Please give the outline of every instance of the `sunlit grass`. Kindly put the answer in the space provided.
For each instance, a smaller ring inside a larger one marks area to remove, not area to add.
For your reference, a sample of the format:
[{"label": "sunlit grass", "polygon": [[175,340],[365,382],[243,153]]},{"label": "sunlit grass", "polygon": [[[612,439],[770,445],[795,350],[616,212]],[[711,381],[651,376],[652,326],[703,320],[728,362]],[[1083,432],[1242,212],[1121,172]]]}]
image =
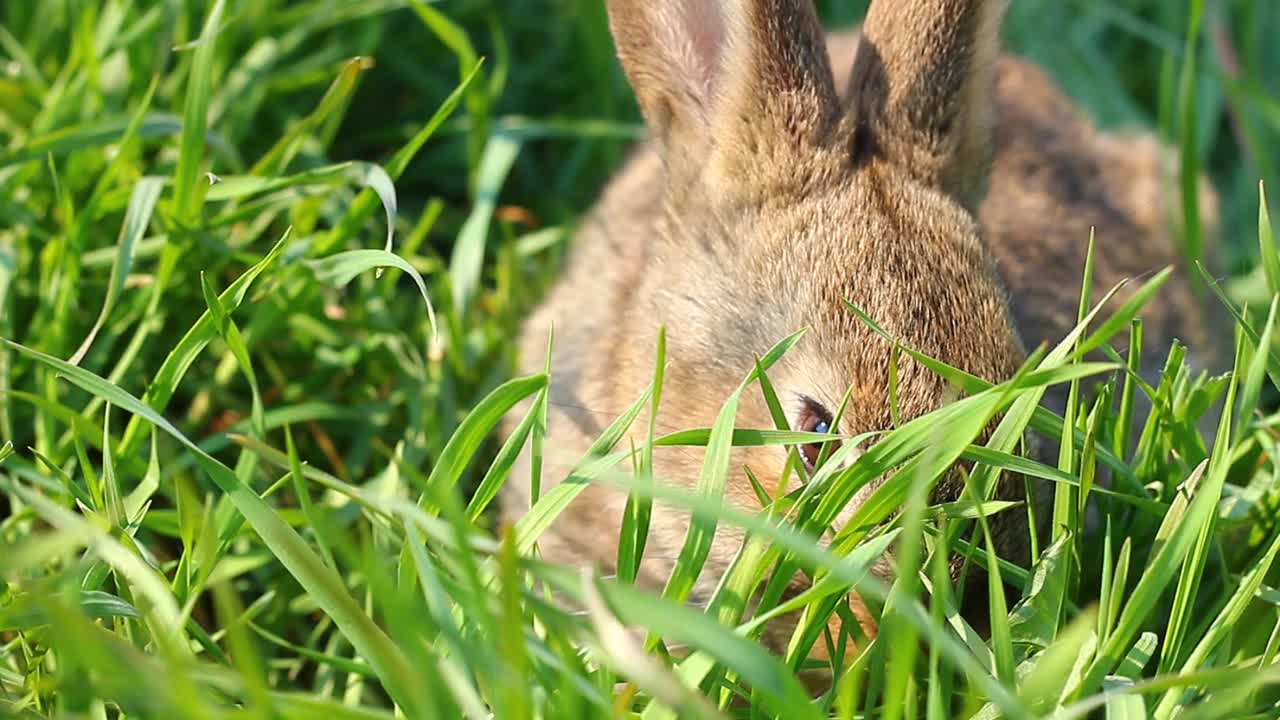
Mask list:
[{"label": "sunlit grass", "polygon": [[[784,338],[743,375],[712,427],[659,433],[665,345],[659,340],[652,386],[611,421],[594,446],[511,527],[495,527],[492,504],[523,448],[543,467],[549,372],[511,379],[516,325],[554,274],[575,220],[640,131],[628,92],[612,62],[602,2],[369,2],[22,2],[0,2],[0,508],[0,715],[19,717],[467,717],[1211,718],[1280,716],[1280,599],[1273,562],[1280,549],[1276,325],[1280,256],[1258,181],[1278,182],[1269,151],[1280,146],[1275,80],[1280,74],[1280,14],[1264,2],[1223,5],[1142,0],[1014,4],[1005,33],[1012,48],[1039,60],[1107,125],[1150,124],[1216,180],[1225,200],[1222,246],[1233,274],[1208,266],[1206,298],[1230,305],[1238,327],[1232,372],[1203,376],[1176,344],[1156,384],[1134,375],[1143,304],[1170,276],[1156,273],[1124,304],[1102,305],[1112,288],[1094,287],[1084,268],[1079,328],[1055,347],[1039,348],[1013,379],[997,387],[902,348],[963,391],[958,402],[884,434],[853,462],[854,442],[830,446],[803,490],[779,496],[777,478],[755,478],[764,511],[749,514],[722,501],[733,445],[791,445],[835,438],[791,431],[779,412],[773,428],[734,427],[738,399],[755,392],[777,407],[768,371],[804,334]],[[615,578],[540,561],[536,542],[588,483],[612,483],[628,492]],[[991,498],[996,479],[1011,473],[1052,494],[1050,535],[1036,540],[1030,569],[997,557],[988,541],[992,517],[1029,508]],[[634,588],[652,514],[674,505],[696,518],[665,589]],[[749,538],[705,608],[685,605],[714,533],[733,525]],[[679,491],[653,477],[652,450],[674,444],[706,448],[695,491]],[[989,572],[962,581],[992,583],[987,613],[963,612],[946,562],[956,553]],[[925,491],[959,460],[968,461],[966,497],[930,506]],[[795,611],[802,619],[783,654],[757,642],[768,620]],[[876,639],[864,638],[843,598],[853,588],[881,620]],[[848,522],[816,542],[859,488],[888,476]],[[1054,465],[1023,454],[1027,430],[1061,445]],[[1038,406],[1049,385],[1071,387],[1065,418]],[[822,3],[833,23],[856,21],[863,3]],[[1182,178],[1179,213],[1196,221],[1195,183]],[[1192,233],[1184,244],[1189,267],[1212,238]],[[869,570],[893,546],[894,580]],[[784,592],[797,571],[814,581],[798,596]],[[510,414],[516,430],[503,441],[495,429]],[[1143,396],[1154,410],[1130,427]]]}]

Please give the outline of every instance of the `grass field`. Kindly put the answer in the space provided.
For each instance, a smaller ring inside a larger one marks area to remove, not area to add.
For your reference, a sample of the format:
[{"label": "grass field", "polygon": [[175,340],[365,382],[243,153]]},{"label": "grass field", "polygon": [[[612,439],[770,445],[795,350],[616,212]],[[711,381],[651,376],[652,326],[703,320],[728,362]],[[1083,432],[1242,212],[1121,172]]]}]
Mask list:
[{"label": "grass field", "polygon": [[[510,467],[494,423],[522,399],[545,402],[546,375],[512,379],[516,326],[554,277],[577,218],[643,129],[613,53],[600,0],[5,0],[0,3],[0,456],[0,716],[22,718],[394,718],[574,718],[578,717],[909,718],[1280,718],[1280,589],[1273,561],[1280,548],[1279,360],[1274,339],[1280,256],[1260,202],[1259,180],[1280,188],[1280,6],[1264,0],[1017,0],[1006,25],[1007,46],[1042,63],[1103,124],[1153,127],[1181,152],[1189,181],[1203,168],[1223,195],[1218,298],[1237,310],[1235,372],[1218,378],[1190,373],[1177,346],[1156,388],[1126,375],[1121,351],[1108,363],[1081,360],[1086,350],[1131,347],[1139,306],[1087,317],[1078,332],[1008,384],[991,389],[940,366],[970,393],[966,400],[903,427],[845,471],[824,465],[817,496],[773,499],[766,513],[749,515],[628,478],[633,451],[612,446],[652,399],[643,396],[575,472],[585,480],[627,483],[641,506],[651,494],[752,535],[708,613],[627,585],[538,561],[530,549],[572,490],[548,493],[528,523],[496,529],[489,504]],[[974,488],[1007,470],[1054,482],[1056,529],[1030,570],[995,561],[983,542],[986,513],[1024,511],[977,500],[926,508],[921,491],[961,455],[974,461]],[[881,629],[811,702],[797,675],[815,643],[837,651],[853,639],[823,632],[840,596],[853,584],[882,615]],[[899,469],[833,550],[775,518],[785,509],[809,519],[821,498]],[[985,640],[958,613],[943,560],[958,551],[1022,593],[1017,605],[992,604]],[[800,568],[823,580],[785,608],[776,597],[745,618],[733,599]],[[772,656],[755,641],[762,617],[801,606],[806,620],[786,656]],[[641,445],[640,459],[657,443],[787,442],[787,434],[725,424]],[[1108,377],[1101,395],[1074,393],[1067,422],[1035,407],[1045,384]],[[1016,455],[1023,428],[1068,441],[1055,468]],[[866,576],[870,562],[899,538],[896,582]],[[1132,434],[1123,419],[1136,394],[1152,394],[1156,411]],[[820,2],[832,24],[855,23],[866,2]],[[1230,410],[1203,436],[1196,421],[1217,401]],[[983,447],[971,446],[988,418],[1002,413],[1001,430]],[[651,653],[622,627],[647,628]],[[577,599],[580,613],[552,601],[552,591]],[[1189,267],[1199,241],[1183,238]]]}]

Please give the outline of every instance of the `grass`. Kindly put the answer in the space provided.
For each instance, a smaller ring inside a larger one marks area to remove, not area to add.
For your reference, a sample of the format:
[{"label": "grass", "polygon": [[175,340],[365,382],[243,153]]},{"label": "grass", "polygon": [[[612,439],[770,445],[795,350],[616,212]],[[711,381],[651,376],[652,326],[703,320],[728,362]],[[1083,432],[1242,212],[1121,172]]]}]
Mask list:
[{"label": "grass", "polygon": [[[734,428],[732,411],[741,393],[772,393],[767,369],[799,336],[782,340],[745,378],[714,426],[658,437],[647,411],[664,389],[659,356],[652,389],[612,424],[586,457],[513,528],[494,527],[491,504],[521,446],[541,448],[547,374],[512,379],[515,327],[554,276],[575,222],[641,130],[597,0],[148,2],[142,0],[0,2],[0,475],[0,715],[35,718],[394,717],[606,717],[1165,718],[1280,717],[1280,592],[1273,560],[1280,549],[1276,326],[1280,260],[1258,181],[1280,188],[1274,156],[1280,145],[1280,13],[1268,3],[1140,0],[1015,3],[1005,29],[1008,46],[1039,61],[1105,125],[1153,126],[1217,184],[1224,204],[1216,296],[1237,315],[1235,369],[1221,378],[1195,375],[1178,345],[1154,388],[1123,369],[1142,338],[1140,301],[1108,314],[1094,312],[1110,287],[1083,291],[1079,332],[1033,357],[1013,381],[994,388],[934,362],[967,398],[890,433],[847,469],[835,449],[800,497],[773,497],[774,478],[759,478],[766,511],[750,515],[720,503],[730,445],[808,441],[784,428]],[[586,482],[616,482],[631,491],[618,561],[625,578],[639,564],[653,501],[691,508],[698,519],[663,593],[541,562],[533,551],[539,536]],[[1039,478],[1055,487],[1055,532],[1027,569],[989,553],[986,515],[1027,510],[981,497],[1001,471]],[[705,612],[681,604],[717,526],[746,528],[749,540]],[[957,551],[1017,592],[981,619],[961,616],[944,561]],[[651,483],[651,448],[664,443],[707,446],[698,494]],[[876,641],[829,634],[827,621],[852,585],[882,617]],[[930,508],[922,491],[959,458],[974,461],[966,499]],[[862,483],[894,473],[825,548],[811,540]],[[798,678],[816,644],[838,659],[851,641],[859,651],[812,697]],[[801,608],[805,618],[785,655],[771,655],[755,640],[768,617]],[[1019,456],[1026,427],[1066,443],[1054,468]],[[1065,420],[1036,407],[1046,385],[1078,385]],[[496,422],[527,399],[533,405],[509,442],[496,438]],[[867,569],[895,541],[896,581],[878,580]],[[816,578],[812,591],[784,600],[783,583],[798,569]],[[866,3],[824,3],[828,21],[851,23]],[[1138,395],[1152,396],[1156,410],[1132,433],[1128,421]],[[1194,220],[1194,173],[1170,190]],[[1183,245],[1190,264],[1213,239],[1189,234]],[[1216,402],[1228,408],[1215,429],[1198,422]],[[635,422],[649,426],[637,447],[619,445]],[[996,415],[1000,429],[980,448],[973,441]],[[753,592],[763,599],[749,615],[740,600]]]}]

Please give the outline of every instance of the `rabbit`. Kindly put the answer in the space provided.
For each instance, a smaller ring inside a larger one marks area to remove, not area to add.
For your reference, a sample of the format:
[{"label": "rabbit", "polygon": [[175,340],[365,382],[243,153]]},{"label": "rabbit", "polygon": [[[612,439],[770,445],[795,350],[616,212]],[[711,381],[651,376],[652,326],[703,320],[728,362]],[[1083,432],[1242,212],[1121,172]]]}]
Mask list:
[{"label": "rabbit", "polygon": [[[846,297],[906,345],[992,382],[1004,381],[1022,366],[1027,349],[1058,341],[1074,327],[1090,227],[1096,226],[1095,286],[1103,289],[1176,263],[1164,192],[1176,157],[1149,135],[1100,133],[1034,65],[1001,53],[998,40],[1006,0],[873,0],[862,28],[826,35],[809,0],[607,0],[617,52],[651,134],[610,182],[575,237],[563,276],[523,328],[520,350],[524,371],[541,372],[550,330],[554,330],[543,490],[560,481],[614,417],[641,395],[652,380],[658,327],[666,326],[667,358],[659,428],[709,427],[723,403],[768,348],[801,327],[811,330],[769,373],[793,429],[836,432],[845,437],[894,427],[886,391],[892,346],[848,310]],[[613,572],[626,492],[603,483],[589,485],[539,539],[543,557]],[[1147,345],[1155,354],[1179,337],[1195,349],[1209,346],[1205,314],[1183,273],[1167,284],[1145,313]],[[638,584],[660,589],[670,575],[689,526],[688,514],[656,505]],[[782,476],[787,447],[735,447],[725,501],[746,509],[760,508],[744,465],[766,484]],[[906,358],[899,366],[899,423],[939,408],[952,395],[946,381]],[[706,604],[743,540],[742,530],[722,524],[689,602]],[[700,473],[702,449],[670,447],[654,450],[655,477],[692,488]],[[1024,512],[993,516],[1001,556],[1025,562],[1028,543]],[[502,491],[503,520],[515,522],[531,505],[527,452]],[[771,428],[774,424],[761,392],[745,392],[736,415],[738,428]],[[762,640],[771,648],[784,648],[794,623],[766,627]],[[855,594],[849,606],[866,634],[875,633],[875,619]],[[955,499],[961,483],[953,476],[939,482],[934,500]],[[1022,478],[1005,478],[999,497],[1022,499]],[[879,485],[873,482],[854,497],[836,527]],[[828,427],[848,388],[853,390],[838,427]],[[1212,221],[1217,202],[1206,187],[1204,215]],[[639,444],[643,417],[630,431]]]}]

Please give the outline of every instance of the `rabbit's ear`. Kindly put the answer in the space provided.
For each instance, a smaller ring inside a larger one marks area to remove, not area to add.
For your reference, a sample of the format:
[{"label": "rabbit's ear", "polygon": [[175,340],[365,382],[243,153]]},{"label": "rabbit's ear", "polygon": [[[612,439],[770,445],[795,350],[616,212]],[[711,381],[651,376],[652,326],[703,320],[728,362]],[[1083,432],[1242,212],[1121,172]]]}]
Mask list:
[{"label": "rabbit's ear", "polygon": [[990,169],[994,106],[995,65],[999,54],[999,28],[1008,0],[874,0],[865,22],[850,81],[848,94],[853,118],[869,150],[906,169],[923,181],[942,189],[973,211],[982,200]]},{"label": "rabbit's ear", "polygon": [[621,61],[649,125],[665,146],[668,165],[700,168],[717,161],[776,154],[781,150],[821,139],[838,124],[841,111],[826,51],[823,33],[810,0],[607,0],[611,26]]}]

